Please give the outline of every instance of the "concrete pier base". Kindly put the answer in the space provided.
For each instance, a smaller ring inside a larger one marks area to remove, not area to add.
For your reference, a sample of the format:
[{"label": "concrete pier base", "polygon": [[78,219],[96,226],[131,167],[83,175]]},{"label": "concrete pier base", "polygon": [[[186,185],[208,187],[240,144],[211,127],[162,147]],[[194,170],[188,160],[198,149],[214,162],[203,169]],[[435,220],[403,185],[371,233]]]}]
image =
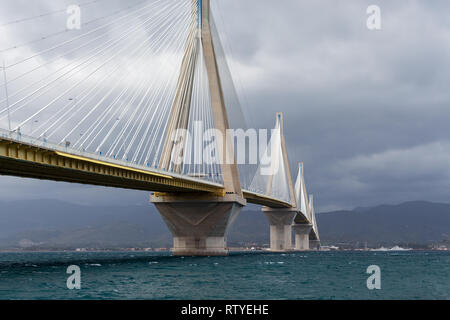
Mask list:
[{"label": "concrete pier base", "polygon": [[319,250],[321,245],[320,246],[320,241],[318,240],[309,240],[309,245],[311,250]]},{"label": "concrete pier base", "polygon": [[172,253],[177,256],[224,256],[228,254],[226,246],[226,233],[228,228],[238,215],[245,203],[245,201],[233,195],[222,198],[210,196],[208,197],[199,197],[194,200],[192,196],[164,195],[160,196],[152,195],[151,200],[159,211],[172,234],[174,238]]},{"label": "concrete pier base", "polygon": [[284,252],[292,250],[292,225],[297,212],[287,209],[287,210],[264,207],[263,211],[268,219],[270,224],[270,251],[277,252]]},{"label": "concrete pier base", "polygon": [[310,224],[297,224],[292,227],[294,231],[295,237],[295,250],[300,251],[306,251],[310,250],[310,244],[309,235],[312,229],[312,225]]}]

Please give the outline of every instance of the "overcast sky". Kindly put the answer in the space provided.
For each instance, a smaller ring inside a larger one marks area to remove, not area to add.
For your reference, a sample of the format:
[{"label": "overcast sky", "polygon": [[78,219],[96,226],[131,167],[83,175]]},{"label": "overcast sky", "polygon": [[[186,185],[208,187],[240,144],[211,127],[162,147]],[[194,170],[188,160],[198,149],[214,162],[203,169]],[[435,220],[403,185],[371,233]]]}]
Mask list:
[{"label": "overcast sky", "polygon": [[[218,1],[216,21],[230,59],[230,66],[246,115],[251,115],[253,125],[264,128],[273,127],[275,112],[282,111],[285,115],[286,135],[290,159],[294,168],[299,160],[304,161],[308,192],[315,194],[318,211],[418,200],[449,202],[450,180],[450,25],[448,0],[404,0],[400,1],[360,0],[285,0],[281,1],[251,0],[211,0]],[[49,198],[86,203],[146,203],[149,193],[6,177],[0,177],[0,201],[35,198]],[[2,0],[0,7],[0,24],[13,20],[64,8],[72,1],[36,0]],[[18,43],[31,38],[36,31],[31,21],[28,26],[10,33],[0,26],[3,38]],[[374,4],[381,8],[381,30],[368,30],[366,8]],[[105,4],[88,6],[85,16],[100,16]],[[119,7],[128,5],[129,1],[109,1],[109,6]],[[39,33],[54,32],[55,26],[40,27]],[[53,22],[57,23],[65,17],[59,15]]]}]

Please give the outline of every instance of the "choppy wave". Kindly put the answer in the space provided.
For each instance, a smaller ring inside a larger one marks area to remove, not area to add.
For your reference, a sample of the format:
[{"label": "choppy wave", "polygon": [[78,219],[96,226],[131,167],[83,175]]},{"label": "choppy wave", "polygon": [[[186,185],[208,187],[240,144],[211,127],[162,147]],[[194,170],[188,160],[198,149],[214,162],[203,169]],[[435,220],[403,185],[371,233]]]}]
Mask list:
[{"label": "choppy wave", "polygon": [[[234,253],[227,257],[173,257],[168,253],[120,253],[116,252],[104,253],[0,253],[0,299],[221,299],[257,299],[399,299],[449,299],[450,277],[450,252],[423,252],[409,251],[405,253],[400,252],[401,258],[392,258],[395,252],[310,252],[306,254]],[[366,272],[368,265],[377,265],[381,266],[383,286],[390,289],[376,292],[368,291],[366,284],[367,277]],[[78,291],[68,290],[66,286],[67,275],[66,270],[69,265],[79,265],[81,270],[82,289]],[[406,274],[415,281],[404,279]]]}]

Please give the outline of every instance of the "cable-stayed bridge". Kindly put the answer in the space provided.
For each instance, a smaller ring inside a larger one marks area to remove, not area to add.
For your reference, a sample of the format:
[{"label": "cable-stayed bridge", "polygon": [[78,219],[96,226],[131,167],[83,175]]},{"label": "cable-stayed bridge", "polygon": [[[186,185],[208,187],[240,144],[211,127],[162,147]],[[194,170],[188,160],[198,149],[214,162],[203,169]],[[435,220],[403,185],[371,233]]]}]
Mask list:
[{"label": "cable-stayed bridge", "polygon": [[[14,52],[3,66],[4,96],[0,101],[0,174],[16,176],[151,191],[151,199],[167,224],[174,237],[173,253],[177,255],[226,255],[226,231],[246,203],[259,204],[270,221],[271,247],[273,251],[316,249],[320,244],[312,197],[307,195],[302,163],[299,168],[297,180],[293,183],[284,135],[284,121],[282,113],[277,113],[274,129],[268,134],[248,127],[238,98],[209,0],[149,0],[140,2],[101,18],[85,22],[77,33],[57,32],[41,39],[58,38],[50,44],[33,41],[0,51],[8,58],[9,52]],[[292,244],[292,227],[295,232],[295,245]]]}]

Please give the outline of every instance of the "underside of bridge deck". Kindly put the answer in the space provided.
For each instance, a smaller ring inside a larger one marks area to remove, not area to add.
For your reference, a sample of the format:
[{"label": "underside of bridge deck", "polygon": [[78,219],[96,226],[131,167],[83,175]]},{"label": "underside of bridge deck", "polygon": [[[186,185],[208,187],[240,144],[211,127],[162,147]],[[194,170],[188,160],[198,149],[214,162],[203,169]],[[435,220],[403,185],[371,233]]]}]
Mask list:
[{"label": "underside of bridge deck", "polygon": [[[0,174],[28,178],[76,183],[155,192],[171,193],[175,192],[186,193],[223,194],[223,188],[219,186],[214,186],[195,181],[191,181],[162,174],[149,172],[124,166],[118,166],[110,163],[72,155],[68,153],[57,152],[46,147],[38,147],[4,138],[0,138]],[[277,208],[289,208],[290,204],[280,200],[247,191],[243,191],[244,198],[250,203]]]},{"label": "underside of bridge deck", "polygon": [[43,147],[38,147],[8,139],[0,138],[0,174],[48,180],[69,182],[148,191],[171,192],[194,192],[221,193],[223,189],[219,186],[214,186],[194,181],[186,180],[159,173],[114,164],[85,157],[77,156]]}]

